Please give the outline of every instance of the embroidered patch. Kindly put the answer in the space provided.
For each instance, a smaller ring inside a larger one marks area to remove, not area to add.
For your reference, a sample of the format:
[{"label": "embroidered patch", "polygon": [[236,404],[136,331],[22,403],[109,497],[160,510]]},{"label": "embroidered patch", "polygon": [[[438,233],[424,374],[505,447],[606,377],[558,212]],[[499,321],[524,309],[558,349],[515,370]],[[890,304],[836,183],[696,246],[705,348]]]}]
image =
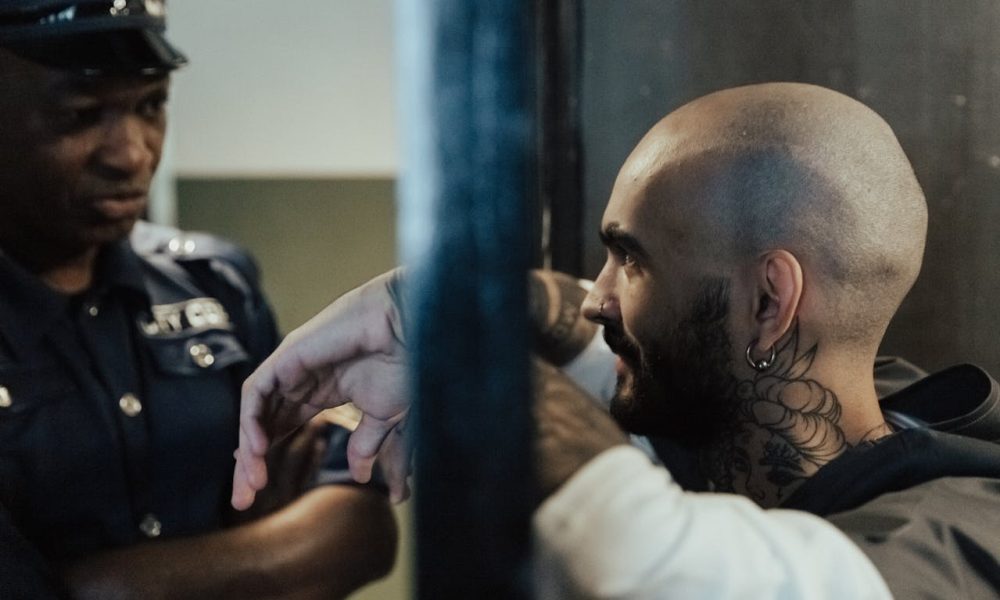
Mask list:
[{"label": "embroidered patch", "polygon": [[167,335],[183,332],[191,333],[211,329],[232,329],[229,316],[219,301],[213,298],[202,297],[192,299],[177,303],[162,305],[155,305],[151,307],[151,318],[145,321],[140,320],[140,326],[145,334],[149,336]]}]

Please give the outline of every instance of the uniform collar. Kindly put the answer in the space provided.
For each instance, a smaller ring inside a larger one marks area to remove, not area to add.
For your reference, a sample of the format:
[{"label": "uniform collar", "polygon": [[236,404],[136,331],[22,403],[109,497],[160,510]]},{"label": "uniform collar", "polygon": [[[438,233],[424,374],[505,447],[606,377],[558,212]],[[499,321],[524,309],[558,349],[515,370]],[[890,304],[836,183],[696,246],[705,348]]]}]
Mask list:
[{"label": "uniform collar", "polygon": [[[0,332],[14,353],[19,354],[25,349],[34,347],[48,334],[57,321],[66,315],[71,298],[50,288],[39,278],[6,255],[0,252]],[[91,297],[101,298],[117,289],[139,294],[149,302],[143,283],[143,272],[141,259],[133,252],[127,239],[106,246],[99,254],[94,286],[84,294]]]},{"label": "uniform collar", "polygon": [[140,295],[148,301],[148,296],[144,282],[142,261],[132,248],[130,241],[126,238],[104,248],[98,261],[94,289],[99,293],[114,289],[123,289]]}]

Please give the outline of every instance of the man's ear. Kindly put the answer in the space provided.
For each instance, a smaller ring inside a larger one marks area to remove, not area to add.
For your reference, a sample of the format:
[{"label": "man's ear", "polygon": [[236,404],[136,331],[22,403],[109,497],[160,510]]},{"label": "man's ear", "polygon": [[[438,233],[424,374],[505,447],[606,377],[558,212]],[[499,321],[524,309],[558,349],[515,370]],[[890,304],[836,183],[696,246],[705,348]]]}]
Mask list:
[{"label": "man's ear", "polygon": [[800,263],[789,251],[779,249],[768,251],[759,257],[754,267],[755,273],[756,292],[754,310],[754,329],[758,351],[765,352],[776,344],[792,326],[799,309],[799,305],[803,289],[803,275]]}]

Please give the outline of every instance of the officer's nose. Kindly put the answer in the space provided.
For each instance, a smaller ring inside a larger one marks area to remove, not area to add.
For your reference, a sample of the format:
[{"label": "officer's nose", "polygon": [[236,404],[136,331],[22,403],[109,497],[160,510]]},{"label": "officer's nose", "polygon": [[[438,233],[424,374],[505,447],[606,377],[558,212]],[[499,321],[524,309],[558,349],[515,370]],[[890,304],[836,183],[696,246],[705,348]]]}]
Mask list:
[{"label": "officer's nose", "polygon": [[97,159],[101,168],[110,172],[109,175],[118,178],[128,178],[152,172],[159,155],[159,145],[149,127],[136,115],[118,115],[109,117],[105,130],[105,134],[97,154]]}]

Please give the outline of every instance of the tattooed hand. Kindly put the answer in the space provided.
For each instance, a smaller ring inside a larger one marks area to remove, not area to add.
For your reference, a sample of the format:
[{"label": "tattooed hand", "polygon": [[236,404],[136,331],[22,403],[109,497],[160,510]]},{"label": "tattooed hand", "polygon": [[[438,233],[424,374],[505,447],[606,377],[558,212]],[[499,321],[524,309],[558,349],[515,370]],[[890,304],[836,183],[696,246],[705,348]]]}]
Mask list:
[{"label": "tattooed hand", "polygon": [[540,495],[539,502],[548,497],[585,464],[602,452],[615,445],[628,443],[628,438],[607,413],[560,371],[543,361],[535,361],[535,397],[533,408],[535,423],[535,453]]},{"label": "tattooed hand", "polygon": [[530,273],[529,284],[529,315],[532,320],[535,352],[553,365],[560,366],[567,364],[585,349],[597,331],[597,325],[584,318],[580,309],[587,292],[579,285],[578,280],[568,275],[553,271],[535,270]]}]

